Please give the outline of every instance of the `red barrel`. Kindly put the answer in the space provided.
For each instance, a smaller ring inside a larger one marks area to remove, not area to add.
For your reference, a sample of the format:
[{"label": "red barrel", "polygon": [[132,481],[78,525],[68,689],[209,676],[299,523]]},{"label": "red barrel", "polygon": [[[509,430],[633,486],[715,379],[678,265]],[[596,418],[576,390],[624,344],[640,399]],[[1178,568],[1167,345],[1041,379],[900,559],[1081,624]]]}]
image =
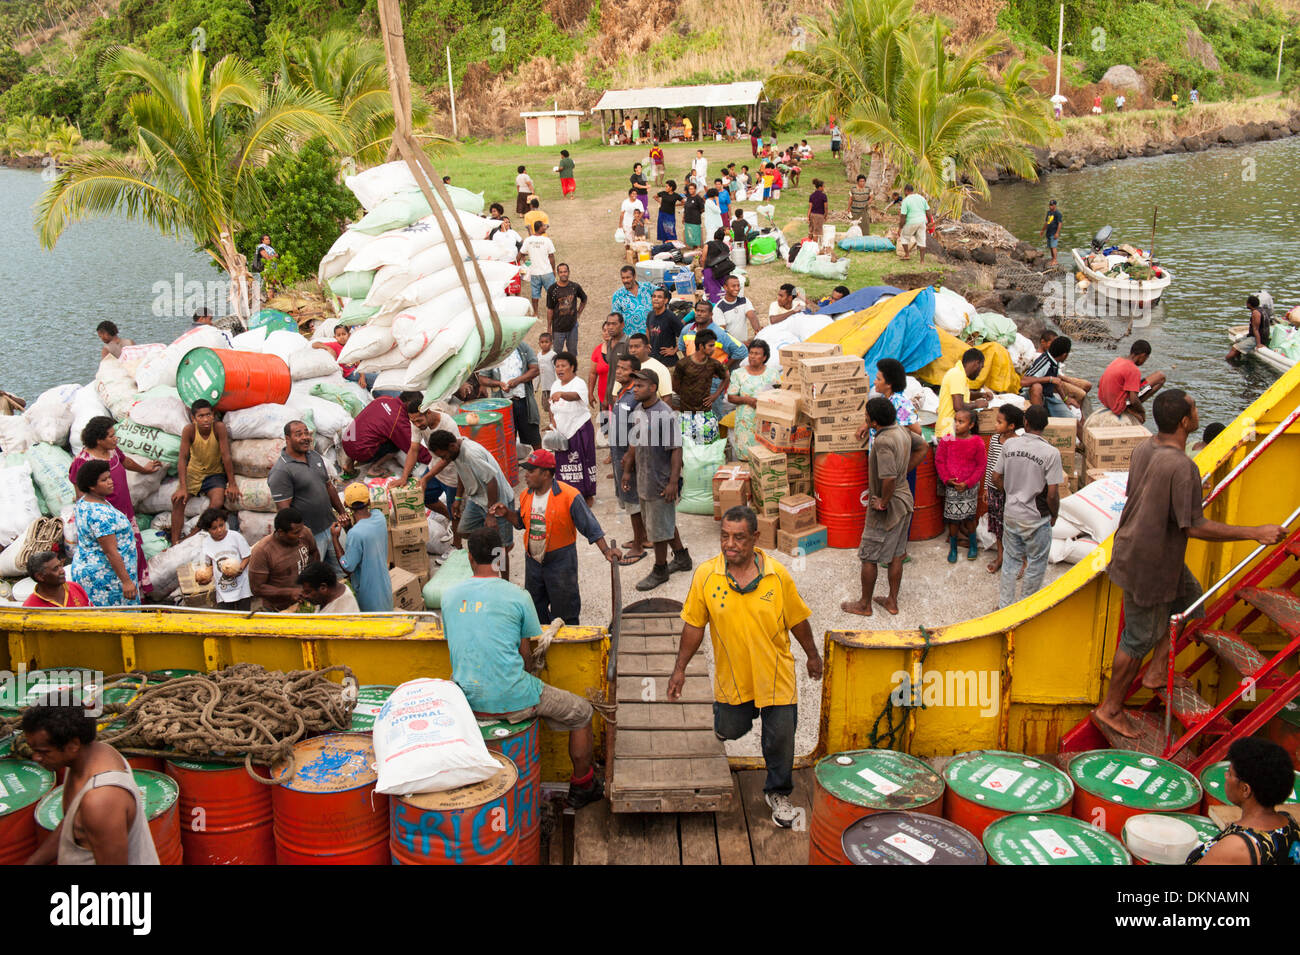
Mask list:
[{"label": "red barrel", "polygon": [[868,501],[868,456],[866,452],[824,452],[813,456],[813,480],[818,522],[827,527],[827,545],[832,548],[856,548],[860,545]]},{"label": "red barrel", "polygon": [[55,775],[34,762],[15,759],[2,759],[0,763],[0,865],[21,865],[36,850],[41,832],[36,823],[35,812],[37,804],[55,785]]},{"label": "red barrel", "polygon": [[522,865],[540,865],[541,772],[539,720],[533,719],[513,724],[502,721],[480,724],[483,740],[490,751],[500,753],[510,759],[518,771],[518,781],[515,794],[516,821],[519,832],[516,863]]},{"label": "red barrel", "polygon": [[166,761],[159,757],[135,756],[123,754],[128,764],[134,769],[146,770],[154,772],[165,772]]},{"label": "red barrel", "polygon": [[1122,834],[1124,825],[1133,815],[1155,812],[1190,812],[1200,804],[1203,793],[1200,783],[1191,773],[1169,761],[1142,753],[1122,750],[1094,750],[1076,754],[1069,762],[1068,771],[1075,786],[1072,815],[1119,838]]},{"label": "red barrel", "polygon": [[[276,861],[271,787],[250,777],[243,765],[182,760],[167,761],[166,773],[177,782],[180,792],[181,837],[186,865],[274,865]],[[259,768],[260,774],[266,776],[266,771]]]},{"label": "red barrel", "polygon": [[462,435],[478,443],[491,453],[512,485],[518,478],[511,478],[509,459],[507,453],[504,428],[504,416],[498,411],[471,412],[457,413],[454,418]]},{"label": "red barrel", "polygon": [[955,755],[944,767],[945,792],[943,816],[980,838],[991,823],[1008,815],[1020,813],[1068,813],[1074,793],[1074,787],[1068,775],[1052,765],[1024,754],[1005,751],[984,750]]},{"label": "red barrel", "polygon": [[914,512],[909,533],[909,541],[919,541],[928,540],[938,536],[944,532],[943,508],[937,492],[938,478],[934,460],[934,449],[932,445],[927,450],[926,456],[916,467],[916,483],[914,495]]},{"label": "red barrel", "polygon": [[462,405],[463,411],[496,412],[502,415],[507,466],[503,469],[512,485],[518,483],[517,437],[513,417],[513,403],[511,399],[504,397],[478,399]]},{"label": "red barrel", "polygon": [[393,863],[405,865],[502,865],[516,862],[519,832],[516,822],[515,798],[519,775],[514,763],[501,753],[492,753],[501,768],[493,777],[475,784],[441,792],[415,794],[393,798],[391,804],[390,849]]},{"label": "red barrel", "polygon": [[206,399],[212,403],[217,411],[225,412],[267,403],[283,404],[288,398],[292,382],[288,364],[276,355],[223,349],[195,348],[185,354],[178,367],[176,385],[179,396],[188,408],[195,400]]},{"label": "red barrel", "polygon": [[1285,703],[1282,709],[1265,727],[1264,735],[1284,748],[1290,757],[1295,769],[1300,772],[1300,703],[1292,700]]},{"label": "red barrel", "polygon": [[939,816],[945,783],[933,768],[915,757],[897,751],[868,749],[834,754],[819,761],[814,770],[814,789],[812,803],[809,864],[851,864],[842,843],[843,833],[861,818],[878,812],[907,811]]},{"label": "red barrel", "polygon": [[[388,796],[374,794],[377,775],[371,735],[336,733],[301,741],[294,748],[294,774],[286,783],[272,787],[276,862],[281,865],[389,865],[388,836]],[[271,770],[277,779],[284,768],[278,765]]]}]

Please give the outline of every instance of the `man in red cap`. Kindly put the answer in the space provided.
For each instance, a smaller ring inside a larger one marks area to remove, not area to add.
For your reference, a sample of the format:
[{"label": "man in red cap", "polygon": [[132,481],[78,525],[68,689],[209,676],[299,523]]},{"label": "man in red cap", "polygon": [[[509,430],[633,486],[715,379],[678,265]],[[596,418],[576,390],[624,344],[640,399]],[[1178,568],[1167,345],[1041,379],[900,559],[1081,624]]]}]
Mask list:
[{"label": "man in red cap", "polygon": [[575,487],[555,479],[556,462],[552,451],[536,450],[519,466],[527,471],[525,478],[526,489],[519,495],[517,511],[502,503],[493,504],[488,511],[497,519],[504,518],[526,534],[524,587],[534,602],[539,620],[548,622],[559,616],[567,625],[578,625],[581,603],[579,590],[576,539],[579,533],[598,547],[607,560],[614,562],[620,558],[620,552],[605,541],[602,530],[581,494]]}]

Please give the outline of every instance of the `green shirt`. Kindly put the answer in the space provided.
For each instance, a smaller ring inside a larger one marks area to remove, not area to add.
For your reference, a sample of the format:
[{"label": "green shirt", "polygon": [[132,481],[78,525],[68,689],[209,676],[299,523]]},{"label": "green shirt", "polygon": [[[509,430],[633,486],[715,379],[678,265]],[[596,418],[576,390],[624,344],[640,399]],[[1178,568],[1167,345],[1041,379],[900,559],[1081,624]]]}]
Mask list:
[{"label": "green shirt", "polygon": [[571,157],[561,157],[559,164],[559,174],[561,178],[574,178],[574,163]]},{"label": "green shirt", "polygon": [[903,199],[900,206],[900,211],[906,217],[905,221],[907,225],[922,224],[926,222],[926,214],[929,209],[928,203],[924,197],[916,193],[912,193]]}]

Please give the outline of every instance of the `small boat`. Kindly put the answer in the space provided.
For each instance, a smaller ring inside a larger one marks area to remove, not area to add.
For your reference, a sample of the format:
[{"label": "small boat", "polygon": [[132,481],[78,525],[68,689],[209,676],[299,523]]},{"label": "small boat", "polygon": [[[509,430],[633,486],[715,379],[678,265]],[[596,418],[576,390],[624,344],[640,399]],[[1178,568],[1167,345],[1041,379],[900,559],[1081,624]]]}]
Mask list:
[{"label": "small boat", "polygon": [[[1153,263],[1138,250],[1123,252],[1124,246],[1108,254],[1104,252],[1111,235],[1111,226],[1106,226],[1093,238],[1090,249],[1076,248],[1071,250],[1077,268],[1085,277],[1087,290],[1109,302],[1131,309],[1144,309],[1155,305],[1173,280],[1173,273]],[[1145,266],[1143,271],[1152,273],[1150,278],[1137,279],[1129,276],[1126,270],[1137,265]],[[1097,257],[1104,255],[1108,260],[1106,269],[1100,269]]]},{"label": "small boat", "polygon": [[[1284,354],[1269,347],[1259,346],[1251,352],[1247,353],[1247,357],[1255,357],[1282,373],[1290,371],[1295,364],[1295,360],[1288,357]],[[1241,340],[1248,337],[1250,328],[1248,324],[1242,324],[1229,327],[1228,332],[1231,343],[1235,346]]]}]

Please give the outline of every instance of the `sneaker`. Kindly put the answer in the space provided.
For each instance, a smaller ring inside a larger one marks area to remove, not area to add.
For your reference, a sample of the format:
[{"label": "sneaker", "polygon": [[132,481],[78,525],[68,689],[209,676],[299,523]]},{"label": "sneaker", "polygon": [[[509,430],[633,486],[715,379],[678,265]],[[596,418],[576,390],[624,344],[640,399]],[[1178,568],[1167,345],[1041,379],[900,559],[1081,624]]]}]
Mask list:
[{"label": "sneaker", "polygon": [[789,799],[788,795],[774,792],[766,792],[765,797],[766,804],[772,809],[772,821],[776,826],[787,829],[792,828],[794,822],[797,817],[798,812]]},{"label": "sneaker", "polygon": [[576,787],[571,782],[567,797],[567,803],[570,808],[577,810],[591,803],[601,800],[604,796],[603,782],[598,775],[593,777],[591,784],[585,787]]},{"label": "sneaker", "polygon": [[648,575],[635,585],[637,591],[647,591],[652,590],[668,582],[670,577],[669,564],[661,565],[655,564]]},{"label": "sneaker", "polygon": [[687,550],[684,549],[680,552],[675,554],[668,565],[668,573],[683,572],[690,572],[693,568],[693,562]]}]

